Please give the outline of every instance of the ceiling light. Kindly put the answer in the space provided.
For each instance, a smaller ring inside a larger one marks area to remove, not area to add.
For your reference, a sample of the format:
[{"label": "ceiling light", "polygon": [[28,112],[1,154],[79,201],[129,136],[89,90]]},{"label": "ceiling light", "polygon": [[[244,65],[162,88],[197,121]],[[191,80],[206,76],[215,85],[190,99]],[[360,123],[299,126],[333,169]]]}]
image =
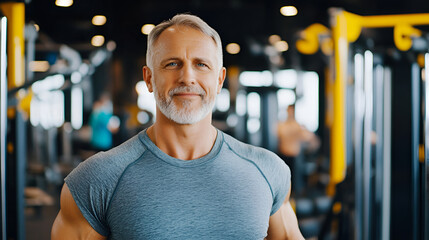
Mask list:
[{"label": "ceiling light", "polygon": [[69,7],[73,4],[73,0],[56,0],[56,3],[55,1],[56,6],[63,7]]},{"label": "ceiling light", "polygon": [[47,61],[32,61],[29,63],[29,67],[31,71],[36,72],[45,72],[49,70],[50,66],[49,62]]},{"label": "ceiling light", "polygon": [[105,16],[101,15],[95,15],[92,19],[92,24],[97,26],[101,26],[105,24],[107,20]]},{"label": "ceiling light", "polygon": [[226,46],[226,51],[230,54],[238,54],[240,51],[240,45],[236,43],[231,43]]},{"label": "ceiling light", "polygon": [[281,41],[281,37],[278,35],[271,35],[268,39],[269,43],[273,45],[277,42]]},{"label": "ceiling light", "polygon": [[141,31],[143,34],[148,35],[152,30],[155,26],[154,24],[146,24],[142,26]]},{"label": "ceiling light", "polygon": [[277,50],[277,51],[282,52],[287,51],[289,47],[287,42],[285,41],[279,41],[275,43],[274,46]]},{"label": "ceiling light", "polygon": [[282,7],[281,7],[280,11],[282,15],[287,16],[293,16],[297,15],[297,11],[298,12],[296,7],[292,6],[284,6]]},{"label": "ceiling light", "polygon": [[91,40],[91,44],[96,47],[99,47],[103,45],[105,40],[104,36],[100,35],[97,35],[93,36]]}]

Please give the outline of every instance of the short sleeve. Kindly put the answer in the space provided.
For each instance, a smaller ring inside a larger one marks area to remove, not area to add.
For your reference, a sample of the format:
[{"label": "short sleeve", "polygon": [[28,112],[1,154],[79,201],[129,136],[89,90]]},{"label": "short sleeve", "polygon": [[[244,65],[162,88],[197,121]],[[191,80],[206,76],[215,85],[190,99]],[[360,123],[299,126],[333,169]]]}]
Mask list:
[{"label": "short sleeve", "polygon": [[270,188],[272,195],[273,201],[272,208],[270,214],[273,215],[282,205],[289,190],[291,182],[291,173],[289,168],[285,162],[278,156],[274,153],[269,150],[243,143],[224,133],[225,140],[230,147],[235,153],[239,155],[243,158],[254,163],[258,168],[261,172],[265,178]]},{"label": "short sleeve", "polygon": [[83,162],[68,175],[65,179],[65,181],[78,207],[85,218],[96,232],[106,237],[109,233],[109,229],[107,226],[105,217],[108,206],[109,200],[112,194],[113,190],[109,190],[114,187],[109,185],[111,175],[106,171],[106,167],[101,165],[102,163],[102,157],[103,153],[99,153]]},{"label": "short sleeve", "polygon": [[107,216],[111,200],[113,197],[118,183],[127,168],[142,157],[146,150],[139,138],[140,134],[144,134],[144,130],[120,145],[106,152],[101,152],[94,155],[80,164],[64,179],[78,207],[85,218],[96,232],[104,236],[108,236],[110,232]]},{"label": "short sleeve", "polygon": [[270,178],[270,183],[272,188],[273,194],[273,204],[272,209],[270,215],[276,213],[283,203],[289,191],[291,184],[291,174],[290,169],[283,160],[278,157],[276,157],[273,162],[274,166],[270,169],[272,170]]}]

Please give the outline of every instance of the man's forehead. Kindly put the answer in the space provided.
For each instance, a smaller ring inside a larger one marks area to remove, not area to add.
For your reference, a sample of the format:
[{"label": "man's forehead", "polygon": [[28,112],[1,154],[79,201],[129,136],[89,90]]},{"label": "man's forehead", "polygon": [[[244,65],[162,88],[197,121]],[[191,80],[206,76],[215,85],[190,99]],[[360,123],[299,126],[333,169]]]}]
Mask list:
[{"label": "man's forehead", "polygon": [[154,56],[162,53],[162,55],[167,54],[167,55],[174,54],[174,52],[180,51],[189,47],[198,47],[195,48],[205,52],[205,56],[210,53],[206,51],[211,48],[216,55],[216,44],[214,40],[209,36],[198,30],[190,27],[184,26],[171,26],[162,32],[158,39],[154,42],[153,46],[153,50]]},{"label": "man's forehead", "polygon": [[178,25],[174,25],[167,28],[163,31],[162,32],[154,43],[154,48],[160,42],[167,43],[171,42],[173,37],[178,36],[180,36],[186,38],[188,38],[190,41],[195,40],[196,35],[197,36],[202,38],[199,39],[203,39],[214,44],[216,47],[216,43],[214,39],[198,29],[188,26]]}]

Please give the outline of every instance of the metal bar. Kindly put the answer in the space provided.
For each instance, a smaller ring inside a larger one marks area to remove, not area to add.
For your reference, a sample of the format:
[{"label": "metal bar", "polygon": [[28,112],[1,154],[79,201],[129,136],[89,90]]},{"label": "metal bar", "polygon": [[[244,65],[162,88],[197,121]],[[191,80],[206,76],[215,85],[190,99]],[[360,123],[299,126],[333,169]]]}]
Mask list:
[{"label": "metal bar", "polygon": [[383,148],[383,186],[382,209],[382,229],[382,233],[381,240],[390,240],[390,211],[391,189],[391,120],[392,122],[391,115],[392,103],[391,99],[392,89],[392,85],[391,68],[385,68],[384,79],[384,97],[383,101],[384,107],[383,113],[384,117],[383,132],[383,137],[384,141]]},{"label": "metal bar", "polygon": [[365,51],[364,58],[364,69],[365,73],[364,78],[365,100],[365,106],[364,125],[363,134],[364,138],[363,145],[363,198],[364,196],[363,205],[363,231],[363,236],[365,240],[369,240],[371,235],[372,227],[371,215],[372,209],[371,194],[372,190],[371,183],[372,170],[371,165],[371,135],[372,131],[373,109],[373,54],[369,51]]},{"label": "metal bar", "polygon": [[330,150],[331,154],[330,169],[330,182],[328,190],[328,195],[333,195],[335,191],[335,185],[344,180],[346,172],[346,165],[345,132],[346,125],[345,120],[345,109],[346,103],[345,92],[345,88],[347,76],[348,51],[347,28],[345,21],[344,11],[338,9],[333,16],[333,36],[335,52],[334,58],[335,60],[335,75],[333,99],[333,108],[334,110],[333,123],[331,131],[331,139]]},{"label": "metal bar", "polygon": [[364,27],[373,28],[386,27],[390,27],[394,26],[398,24],[424,25],[425,25],[429,24],[429,13],[422,13],[420,14],[404,14],[392,15],[370,16],[366,16],[362,17],[362,26]]},{"label": "metal bar", "polygon": [[377,137],[375,145],[375,189],[374,193],[375,197],[375,204],[373,213],[375,222],[374,224],[375,239],[381,239],[382,221],[382,214],[383,180],[383,147],[384,143],[383,134],[383,96],[384,74],[384,67],[380,65],[375,66],[374,93],[374,105],[375,109],[374,113],[375,123],[375,132]]},{"label": "metal bar", "polygon": [[1,185],[0,188],[1,194],[0,204],[1,202],[1,233],[2,239],[6,239],[6,174],[6,144],[7,110],[7,89],[6,68],[6,64],[7,58],[6,53],[7,31],[7,21],[6,17],[2,17],[0,21],[0,159],[1,177],[0,181]]},{"label": "metal bar", "polygon": [[262,136],[263,142],[262,140],[263,147],[272,151],[277,151],[277,143],[272,139],[275,139],[271,137],[277,133],[274,130],[276,129],[271,126],[275,126],[277,119],[277,100],[276,89],[272,89],[272,91],[268,91],[261,93],[261,124]]},{"label": "metal bar", "polygon": [[21,113],[17,110],[16,117],[16,154],[16,179],[15,177],[16,185],[16,218],[17,240],[25,240],[25,206],[24,191],[26,184],[26,178],[27,148],[27,136],[26,132],[27,126],[26,122]]},{"label": "metal bar", "polygon": [[424,195],[425,203],[425,210],[424,208],[425,216],[425,220],[424,227],[425,225],[424,239],[429,240],[429,183],[429,127],[429,53],[425,53],[425,84],[424,88],[425,98],[425,112],[424,110],[425,117],[425,121],[424,125],[425,131],[424,135],[425,141],[425,165],[424,169],[425,185],[424,187],[425,191]]},{"label": "metal bar", "polygon": [[352,21],[353,24],[357,27],[376,28],[393,27],[399,24],[420,25],[429,25],[429,13],[405,14],[388,15],[368,16],[362,16],[348,12],[344,12],[347,18]]},{"label": "metal bar", "polygon": [[25,15],[25,4],[22,2],[5,2],[0,4],[0,8],[8,19],[9,24],[8,37],[8,43],[7,47],[8,51],[8,66],[7,70],[8,78],[8,87],[10,88],[17,87],[25,83],[24,74],[25,74],[24,63],[24,50],[25,46],[24,41]]},{"label": "metal bar", "polygon": [[411,115],[412,113],[411,121],[412,125],[411,142],[411,149],[412,153],[411,160],[411,180],[412,222],[412,239],[419,240],[419,204],[420,206],[419,199],[419,140],[420,122],[419,124],[420,116],[420,68],[417,63],[413,63],[411,67]]},{"label": "metal bar", "polygon": [[[429,25],[429,13],[417,14],[412,14],[390,15],[368,16],[362,16],[348,12],[342,10],[341,14],[344,16],[343,20],[344,32],[348,42],[352,42],[356,41],[361,33],[362,28],[377,28],[394,27],[407,25]],[[414,34],[420,31],[414,28]],[[409,26],[408,29],[413,27]]]},{"label": "metal bar", "polygon": [[363,58],[362,54],[356,54],[354,58],[354,70],[355,74],[354,85],[355,90],[354,95],[355,100],[354,101],[355,116],[354,123],[354,150],[355,172],[355,236],[355,240],[362,240],[362,130],[363,126],[364,106],[363,74],[364,71]]}]

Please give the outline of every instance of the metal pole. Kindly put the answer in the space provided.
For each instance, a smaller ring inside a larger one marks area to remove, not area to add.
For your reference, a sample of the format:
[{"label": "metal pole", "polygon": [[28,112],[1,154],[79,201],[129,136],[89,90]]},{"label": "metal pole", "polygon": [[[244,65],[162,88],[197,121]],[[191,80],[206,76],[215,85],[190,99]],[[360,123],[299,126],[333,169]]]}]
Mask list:
[{"label": "metal pole", "polygon": [[411,189],[412,211],[412,222],[413,239],[419,239],[419,212],[420,214],[419,200],[419,151],[420,117],[420,68],[417,63],[411,64],[411,97],[412,95],[411,104],[411,115],[412,113],[411,122],[412,126],[411,141],[411,152],[412,150],[411,159]]},{"label": "metal pole", "polygon": [[383,148],[383,186],[382,209],[382,240],[390,240],[390,222],[391,188],[391,125],[392,121],[391,117],[392,113],[391,114],[392,103],[391,99],[392,89],[391,91],[392,85],[391,68],[385,68],[384,81],[384,108],[383,115],[384,113],[383,136],[384,141]]},{"label": "metal pole", "polygon": [[354,96],[355,100],[354,101],[355,116],[354,123],[354,142],[355,176],[355,227],[356,225],[355,234],[355,240],[362,240],[362,173],[362,134],[364,110],[364,93],[363,84],[364,62],[362,54],[356,54],[354,58],[354,70],[355,74],[354,89],[355,89]]},{"label": "metal pole", "polygon": [[363,239],[368,240],[371,238],[372,226],[371,216],[372,210],[372,193],[371,195],[372,189],[371,178],[372,174],[371,147],[372,122],[373,118],[373,54],[367,50],[364,55],[364,69],[365,73],[364,78],[365,100],[365,109],[363,134],[364,138],[363,145],[363,198],[364,196],[363,205],[363,223],[364,221],[363,230]]},{"label": "metal pole", "polygon": [[429,127],[429,53],[426,53],[425,56],[425,93],[425,121],[424,125],[425,131],[424,135],[425,141],[425,162],[424,171],[425,185],[424,189],[425,209],[424,208],[425,216],[425,221],[424,226],[425,230],[424,235],[424,239],[429,240],[429,183]]},{"label": "metal pole", "polygon": [[384,113],[383,115],[384,107],[383,99],[384,79],[384,67],[379,64],[375,66],[374,93],[374,105],[375,109],[374,113],[375,121],[375,131],[377,136],[375,150],[375,185],[374,183],[375,191],[374,189],[375,204],[373,213],[374,225],[375,239],[381,239],[382,231],[382,210],[383,188],[383,147],[384,143],[383,132],[383,121]]},{"label": "metal pole", "polygon": [[1,231],[2,239],[6,239],[6,179],[6,175],[5,171],[6,167],[6,144],[7,110],[7,90],[6,67],[6,60],[7,62],[6,49],[7,21],[6,17],[2,17],[0,21],[0,73],[0,157],[1,161],[0,165],[1,171],[1,188],[0,186],[1,194]]}]

